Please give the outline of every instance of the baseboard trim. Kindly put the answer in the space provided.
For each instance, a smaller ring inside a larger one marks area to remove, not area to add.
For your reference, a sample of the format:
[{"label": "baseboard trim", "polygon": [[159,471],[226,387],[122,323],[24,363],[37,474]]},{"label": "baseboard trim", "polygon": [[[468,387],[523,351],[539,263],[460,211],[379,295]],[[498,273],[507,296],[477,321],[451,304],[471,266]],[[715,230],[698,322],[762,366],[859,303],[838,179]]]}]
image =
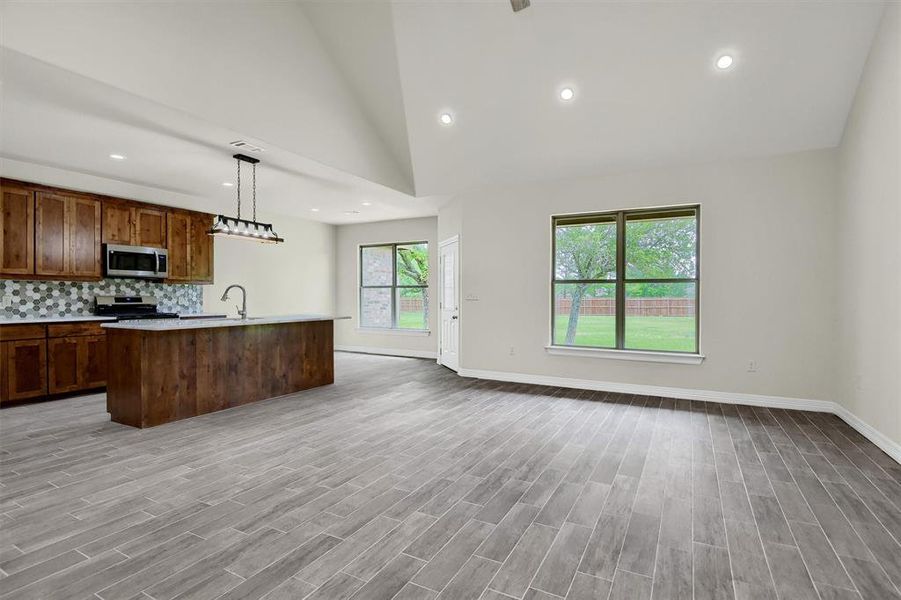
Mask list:
[{"label": "baseboard trim", "polygon": [[461,368],[458,374],[463,377],[559,387],[657,396],[681,399],[786,409],[832,413],[836,415],[882,450],[897,462],[901,463],[901,444],[895,442],[865,422],[836,402],[821,400],[706,390],[601,381],[519,373]]},{"label": "baseboard trim", "polygon": [[392,356],[415,358],[422,358],[437,359],[437,352],[431,351],[385,348],[379,347],[356,346],[345,345],[335,345],[333,350],[340,351],[358,353]]},{"label": "baseboard trim", "polygon": [[834,412],[834,403],[830,401],[810,400],[785,397],[671,387],[624,383],[516,373],[468,369],[461,369],[459,374],[466,377],[561,387],[666,397],[680,399],[751,405],[756,406],[825,412]]},{"label": "baseboard trim", "polygon": [[835,403],[835,409],[833,412],[840,418],[901,465],[901,444],[895,442],[858,417],[842,406]]}]

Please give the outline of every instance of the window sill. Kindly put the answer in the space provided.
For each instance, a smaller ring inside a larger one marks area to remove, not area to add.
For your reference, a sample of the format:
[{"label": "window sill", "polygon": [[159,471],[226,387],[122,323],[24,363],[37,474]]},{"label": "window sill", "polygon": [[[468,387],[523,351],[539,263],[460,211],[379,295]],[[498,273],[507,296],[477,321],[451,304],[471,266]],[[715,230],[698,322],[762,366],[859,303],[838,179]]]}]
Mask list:
[{"label": "window sill", "polygon": [[364,334],[389,335],[412,336],[430,336],[430,330],[399,329],[387,328],[365,327],[358,327],[354,329],[359,333]]},{"label": "window sill", "polygon": [[586,348],[550,345],[546,347],[547,353],[552,355],[573,356],[621,360],[694,365],[701,364],[705,358],[705,355],[683,353],[627,350],[592,348]]}]

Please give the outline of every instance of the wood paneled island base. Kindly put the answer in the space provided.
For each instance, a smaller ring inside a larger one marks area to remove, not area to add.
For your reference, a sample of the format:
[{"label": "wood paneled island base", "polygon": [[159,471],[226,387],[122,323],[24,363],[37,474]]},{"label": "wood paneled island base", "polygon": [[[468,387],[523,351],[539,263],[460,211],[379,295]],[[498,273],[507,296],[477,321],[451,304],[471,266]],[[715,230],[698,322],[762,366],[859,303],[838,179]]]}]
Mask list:
[{"label": "wood paneled island base", "polygon": [[148,323],[127,328],[117,323],[107,329],[109,368],[107,388],[107,409],[114,422],[141,428],[153,426],[334,383],[333,320],[314,320],[257,324],[253,320],[217,326],[213,321],[208,326],[170,327]]}]

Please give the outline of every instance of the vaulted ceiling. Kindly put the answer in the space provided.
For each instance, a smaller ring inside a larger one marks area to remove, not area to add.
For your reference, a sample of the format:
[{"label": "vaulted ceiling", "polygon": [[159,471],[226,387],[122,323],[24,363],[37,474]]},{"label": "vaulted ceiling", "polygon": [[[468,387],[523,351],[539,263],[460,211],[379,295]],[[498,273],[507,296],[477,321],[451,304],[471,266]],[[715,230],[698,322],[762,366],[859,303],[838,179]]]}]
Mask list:
[{"label": "vaulted ceiling", "polygon": [[[360,2],[271,2],[185,3],[6,2],[2,8],[2,133],[0,151],[7,164],[35,164],[164,190],[217,203],[230,201],[220,182],[231,178],[230,141],[243,138],[266,148],[264,162],[273,172],[264,190],[279,198],[272,210],[338,223],[433,214],[441,198],[468,188],[836,146],[883,8],[879,2],[760,2],[670,3],[532,1],[531,8],[513,14],[508,0]],[[726,52],[736,59],[731,69],[719,71],[713,61]],[[109,152],[129,153],[127,164],[111,164]],[[559,99],[563,86],[575,90],[572,101]],[[439,123],[442,112],[453,116],[452,126]]]}]

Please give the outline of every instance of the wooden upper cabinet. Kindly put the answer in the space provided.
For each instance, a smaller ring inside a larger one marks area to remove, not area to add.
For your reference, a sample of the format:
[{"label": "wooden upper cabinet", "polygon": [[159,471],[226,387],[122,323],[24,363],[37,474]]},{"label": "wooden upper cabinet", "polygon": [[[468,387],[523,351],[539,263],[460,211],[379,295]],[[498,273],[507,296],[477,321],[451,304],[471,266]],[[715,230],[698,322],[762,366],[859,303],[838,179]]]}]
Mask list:
[{"label": "wooden upper cabinet", "polygon": [[163,248],[167,248],[167,215],[166,211],[143,207],[134,208],[134,216],[136,237],[135,244],[139,246],[146,246]]},{"label": "wooden upper cabinet", "polygon": [[34,274],[34,193],[29,190],[13,186],[2,185],[2,197],[0,197],[0,250],[0,273],[11,275],[29,275]]},{"label": "wooden upper cabinet", "polygon": [[36,274],[44,276],[70,276],[80,278],[101,278],[101,209],[99,201],[89,197],[43,192],[37,192],[35,203],[35,218]]},{"label": "wooden upper cabinet", "polygon": [[204,213],[183,211],[170,211],[168,218],[169,280],[197,283],[213,283],[213,238],[209,234],[212,224],[212,215]]},{"label": "wooden upper cabinet", "polygon": [[166,210],[147,206],[136,205],[126,202],[111,199],[103,201],[103,244],[120,244],[126,246],[151,246],[155,248],[166,248]]},{"label": "wooden upper cabinet", "polygon": [[193,213],[191,220],[191,280],[200,283],[213,283],[213,238],[209,233],[212,226],[212,216],[204,213]]},{"label": "wooden upper cabinet", "polygon": [[103,200],[103,231],[102,235],[103,243],[112,244],[145,246],[167,248],[167,210],[145,206],[135,205],[121,201],[111,200]]},{"label": "wooden upper cabinet", "polygon": [[103,277],[102,244],[143,246],[169,249],[169,280],[180,282],[213,283],[213,238],[208,233],[212,223],[212,215],[56,188],[32,183],[0,178],[0,274],[0,278],[9,279],[80,280],[99,279]]},{"label": "wooden upper cabinet", "polygon": [[70,251],[68,197],[64,195],[44,192],[37,192],[35,206],[35,219],[36,275],[59,276],[68,275],[69,253]]},{"label": "wooden upper cabinet", "polygon": [[169,272],[168,279],[176,281],[190,281],[191,250],[191,213],[180,211],[170,211],[167,217],[167,224]]},{"label": "wooden upper cabinet", "polygon": [[125,203],[104,200],[102,204],[102,242],[106,244],[132,245],[134,222],[132,215],[133,211],[132,207]]},{"label": "wooden upper cabinet", "polygon": [[73,198],[69,200],[69,236],[70,240],[69,273],[79,277],[101,277],[101,206],[99,201],[93,199]]}]

